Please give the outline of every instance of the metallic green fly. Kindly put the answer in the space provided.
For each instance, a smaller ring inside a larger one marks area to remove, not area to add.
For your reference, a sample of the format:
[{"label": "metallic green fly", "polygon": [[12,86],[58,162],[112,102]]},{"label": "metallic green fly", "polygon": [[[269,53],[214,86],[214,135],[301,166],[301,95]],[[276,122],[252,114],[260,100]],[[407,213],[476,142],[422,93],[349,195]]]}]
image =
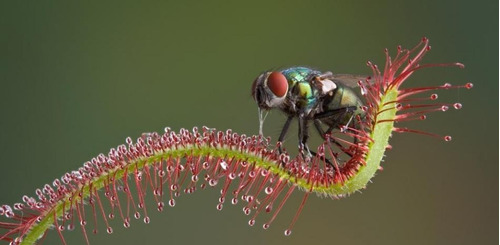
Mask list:
[{"label": "metallic green fly", "polygon": [[[333,131],[345,126],[357,129],[358,125],[356,118],[363,118],[366,114],[363,108],[363,103],[360,97],[352,88],[359,87],[359,81],[365,81],[370,78],[366,76],[343,74],[334,74],[330,72],[323,72],[305,67],[293,67],[280,70],[263,72],[254,81],[252,87],[252,96],[258,105],[259,115],[259,132],[262,136],[263,123],[268,111],[275,108],[287,114],[287,119],[281,131],[278,141],[282,142],[293,118],[298,117],[299,149],[310,155],[317,154],[309,150],[307,143],[309,137],[308,128],[309,121],[313,121],[315,128],[324,140]],[[329,140],[338,145],[346,154],[351,155],[341,144],[330,137]],[[323,124],[327,126],[326,130],[323,129]],[[281,145],[278,151],[282,152]]]}]

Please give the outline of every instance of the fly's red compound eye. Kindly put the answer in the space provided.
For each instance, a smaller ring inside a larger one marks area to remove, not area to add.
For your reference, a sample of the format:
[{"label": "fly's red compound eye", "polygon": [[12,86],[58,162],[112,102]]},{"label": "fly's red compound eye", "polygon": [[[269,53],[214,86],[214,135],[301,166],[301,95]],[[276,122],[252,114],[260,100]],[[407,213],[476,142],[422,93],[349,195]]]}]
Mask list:
[{"label": "fly's red compound eye", "polygon": [[267,82],[267,86],[275,96],[280,97],[282,97],[286,95],[288,88],[288,82],[286,78],[282,73],[278,72],[271,72],[271,73],[268,77]]}]

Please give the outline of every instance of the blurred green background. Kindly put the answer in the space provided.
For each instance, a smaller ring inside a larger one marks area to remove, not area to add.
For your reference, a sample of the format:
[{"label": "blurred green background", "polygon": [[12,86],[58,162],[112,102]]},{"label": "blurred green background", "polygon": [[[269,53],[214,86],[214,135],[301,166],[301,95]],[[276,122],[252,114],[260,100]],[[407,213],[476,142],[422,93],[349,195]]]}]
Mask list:
[{"label": "blurred green background", "polygon": [[[383,49],[388,47],[394,55],[397,44],[411,48],[424,36],[429,37],[433,48],[424,61],[428,63],[463,61],[467,69],[433,68],[416,74],[406,85],[415,86],[473,82],[476,86],[470,92],[464,89],[440,92],[440,102],[463,102],[463,110],[432,114],[427,121],[405,124],[410,127],[453,136],[453,141],[448,143],[420,135],[396,135],[392,139],[393,150],[388,152],[384,164],[385,168],[362,193],[337,201],[314,197],[310,198],[290,237],[283,236],[283,231],[299,205],[302,195],[296,192],[269,231],[259,228],[267,217],[261,217],[255,227],[249,227],[240,207],[227,205],[221,213],[216,210],[218,190],[209,190],[178,198],[176,208],[167,208],[164,213],[156,213],[151,202],[152,220],[149,226],[137,221],[127,230],[118,222],[113,223],[115,233],[107,236],[101,226],[100,235],[90,235],[91,244],[327,244],[498,244],[498,23],[498,1],[389,1],[245,1],[209,1],[107,2],[1,1],[0,6],[0,129],[0,204],[18,202],[24,194],[34,195],[34,190],[67,172],[78,168],[86,160],[123,142],[126,136],[138,137],[144,131],[161,131],[166,125],[175,129],[206,125],[222,129],[231,128],[239,133],[256,134],[258,127],[256,107],[250,95],[250,84],[260,72],[271,68],[295,65],[306,65],[339,73],[371,74],[365,63],[369,59],[383,67],[384,58]],[[275,111],[266,122],[265,132],[275,139],[285,118]],[[84,244],[81,231],[65,232],[67,244]],[[51,231],[44,244],[60,244],[57,232]],[[289,134],[288,143],[297,140],[295,131]]]}]

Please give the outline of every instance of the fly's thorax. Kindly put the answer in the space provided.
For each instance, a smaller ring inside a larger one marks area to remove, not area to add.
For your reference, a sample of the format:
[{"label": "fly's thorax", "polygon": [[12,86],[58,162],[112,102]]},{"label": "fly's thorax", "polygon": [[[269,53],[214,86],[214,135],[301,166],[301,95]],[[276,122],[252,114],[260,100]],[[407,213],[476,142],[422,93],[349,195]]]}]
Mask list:
[{"label": "fly's thorax", "polygon": [[311,79],[315,76],[320,74],[321,72],[305,67],[293,67],[282,70],[281,73],[287,78],[290,90],[288,91],[287,100],[284,104],[283,111],[289,114],[303,113],[306,115],[313,113],[318,101],[318,97],[319,95],[317,90],[311,83]]}]

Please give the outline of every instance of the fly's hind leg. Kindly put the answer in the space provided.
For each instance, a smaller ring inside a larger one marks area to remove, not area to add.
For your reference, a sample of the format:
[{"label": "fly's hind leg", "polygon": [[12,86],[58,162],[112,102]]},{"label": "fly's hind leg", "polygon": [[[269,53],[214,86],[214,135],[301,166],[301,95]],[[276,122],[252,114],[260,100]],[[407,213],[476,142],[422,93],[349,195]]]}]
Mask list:
[{"label": "fly's hind leg", "polygon": [[[321,119],[332,117],[342,117],[347,113],[351,112],[357,109],[357,107],[355,106],[351,106],[349,107],[345,107],[327,111],[320,113],[315,116],[314,123],[316,129],[321,136],[323,140],[329,140],[329,142],[333,143],[338,146],[341,151],[350,157],[354,156],[353,155],[352,152],[338,141],[331,137],[327,137],[333,130],[337,125],[330,125],[326,131],[325,132],[321,126]],[[354,143],[358,142],[356,138],[354,138],[354,142],[352,143]],[[351,121],[350,119],[348,125]]]}]

